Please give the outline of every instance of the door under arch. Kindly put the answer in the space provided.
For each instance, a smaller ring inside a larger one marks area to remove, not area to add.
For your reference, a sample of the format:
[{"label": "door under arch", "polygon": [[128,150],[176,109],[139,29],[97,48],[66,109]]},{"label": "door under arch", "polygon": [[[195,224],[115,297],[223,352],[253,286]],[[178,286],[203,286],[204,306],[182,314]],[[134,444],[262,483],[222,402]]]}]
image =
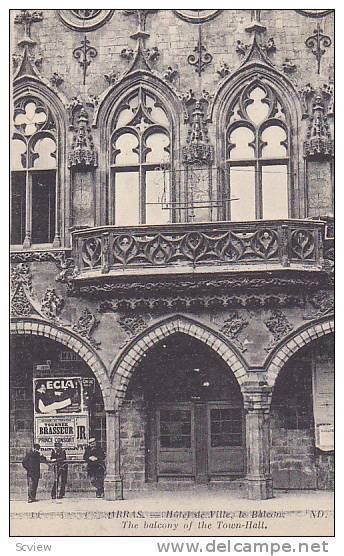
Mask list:
[{"label": "door under arch", "polygon": [[147,354],[137,371],[128,392],[129,396],[139,394],[146,401],[147,413],[146,442],[146,481],[151,482],[169,479],[194,480],[200,482],[245,476],[245,435],[243,402],[241,392],[234,375],[218,355],[201,342],[182,333],[175,333],[154,346]]}]

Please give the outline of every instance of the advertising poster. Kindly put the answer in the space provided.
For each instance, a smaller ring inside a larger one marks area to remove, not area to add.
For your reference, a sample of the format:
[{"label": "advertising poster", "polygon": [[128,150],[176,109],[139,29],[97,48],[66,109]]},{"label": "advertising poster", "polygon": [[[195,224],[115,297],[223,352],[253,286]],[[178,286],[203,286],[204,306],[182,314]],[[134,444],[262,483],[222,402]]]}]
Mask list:
[{"label": "advertising poster", "polygon": [[49,453],[57,440],[61,441],[68,458],[81,459],[89,438],[88,392],[94,385],[94,379],[84,379],[80,377],[50,377],[33,379],[35,430],[34,428],[35,442],[40,444],[43,453]]}]

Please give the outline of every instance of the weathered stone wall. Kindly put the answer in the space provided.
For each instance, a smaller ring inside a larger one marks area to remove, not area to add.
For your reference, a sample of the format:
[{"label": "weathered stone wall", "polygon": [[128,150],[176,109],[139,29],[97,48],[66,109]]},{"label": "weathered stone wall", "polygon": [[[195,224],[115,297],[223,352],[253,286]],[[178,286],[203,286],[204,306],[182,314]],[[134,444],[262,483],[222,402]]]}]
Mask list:
[{"label": "weathered stone wall", "polygon": [[326,370],[334,368],[333,347],[331,339],[325,337],[317,343],[316,342],[303,349],[287,362],[286,366],[281,371],[281,375],[277,380],[272,399],[271,422],[271,470],[275,488],[296,489],[313,489],[332,490],[334,481],[334,456],[332,452],[324,452],[315,447],[314,399],[312,388],[312,365],[318,371],[325,362]]},{"label": "weathered stone wall", "polygon": [[334,490],[334,453],[329,453],[321,452],[314,447],[314,430],[289,430],[280,426],[276,415],[272,414],[271,419],[271,469],[274,488],[291,489],[309,489],[330,490]]},{"label": "weathered stone wall", "polygon": [[333,173],[330,164],[326,161],[319,161],[315,162],[308,162],[307,169],[308,191],[308,208],[309,216],[316,217],[320,217],[323,215],[334,216],[334,202]]},{"label": "weathered stone wall", "polygon": [[314,445],[314,433],[310,430],[289,430],[280,426],[278,418],[272,413],[271,420],[271,469],[273,480],[274,488],[299,489],[317,489],[315,459],[314,454],[315,450]]},{"label": "weathered stone wall", "polygon": [[[300,86],[307,84],[311,79],[314,86],[322,84],[323,80],[333,75],[333,47],[327,49],[321,60],[321,70],[318,76],[316,59],[310,48],[305,47],[305,40],[313,34],[318,20],[301,15],[294,10],[261,10],[261,22],[266,28],[263,43],[273,36],[277,51],[271,54],[271,61],[281,71],[286,57],[296,64],[295,73],[290,74],[290,78]],[[146,30],[150,35],[147,41],[147,48],[159,47],[160,55],[154,64],[154,68],[161,76],[169,65],[179,72],[175,85],[182,90],[197,89],[199,85],[199,78],[194,66],[189,65],[186,58],[191,54],[198,41],[198,26],[181,19],[171,10],[160,10],[155,14],[148,14],[146,21]],[[79,46],[84,33],[70,29],[63,24],[55,10],[43,10],[43,20],[32,25],[32,38],[36,40],[43,56],[41,73],[49,79],[56,70],[65,81],[59,87],[70,98],[82,91],[82,70],[77,61],[73,56],[73,50]],[[90,64],[87,75],[86,90],[91,94],[99,95],[109,85],[103,75],[110,73],[114,67],[118,76],[127,71],[129,63],[120,56],[123,49],[135,48],[137,42],[130,37],[137,29],[136,17],[123,15],[123,10],[115,10],[111,19],[98,29],[89,32],[88,37],[92,46],[97,49],[97,57]],[[251,22],[251,10],[239,9],[222,10],[214,19],[202,24],[202,39],[213,60],[202,73],[202,87],[210,91],[217,86],[222,77],[216,72],[223,60],[227,63],[231,73],[238,69],[243,59],[236,51],[237,40],[249,45],[251,36],[245,29]],[[321,26],[324,33],[333,39],[334,23],[333,13],[321,18]],[[12,36],[14,47],[22,35],[22,27],[14,24]]]},{"label": "weathered stone wall", "polygon": [[125,401],[121,413],[121,430],[120,434],[121,444],[121,470],[124,480],[124,490],[142,490],[145,485],[145,467],[146,447],[145,443],[146,425],[146,412],[144,402],[135,399]]}]

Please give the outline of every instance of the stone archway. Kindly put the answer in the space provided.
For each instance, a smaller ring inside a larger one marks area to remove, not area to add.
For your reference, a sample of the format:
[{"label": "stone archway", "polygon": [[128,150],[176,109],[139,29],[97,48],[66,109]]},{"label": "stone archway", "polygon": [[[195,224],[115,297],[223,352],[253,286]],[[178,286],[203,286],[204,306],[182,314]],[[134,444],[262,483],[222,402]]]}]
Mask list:
[{"label": "stone archway", "polygon": [[14,335],[32,335],[41,336],[48,338],[64,345],[73,351],[88,365],[95,376],[101,389],[104,403],[105,410],[110,410],[114,407],[112,390],[105,366],[93,349],[84,342],[81,338],[71,331],[59,325],[48,322],[41,319],[12,319],[10,325],[10,333]]},{"label": "stone archway", "polygon": [[276,379],[280,371],[291,356],[307,344],[315,339],[334,332],[334,318],[327,318],[319,322],[309,324],[296,331],[293,335],[287,337],[283,344],[277,348],[270,357],[270,359],[266,367],[267,375],[267,381],[270,387],[274,387]]},{"label": "stone archway", "polygon": [[333,467],[334,463],[333,444],[330,450],[331,438],[330,432],[327,446],[324,451],[321,436],[322,423],[326,423],[330,431],[333,424],[333,397],[334,391],[333,344],[331,335],[334,331],[334,319],[328,316],[301,327],[283,341],[274,352],[267,366],[267,379],[272,392],[270,403],[270,433],[272,441],[270,451],[271,471],[275,488],[284,489],[312,489],[331,490],[333,483]]},{"label": "stone archway", "polygon": [[177,315],[156,324],[141,335],[132,342],[121,356],[113,365],[111,374],[117,394],[117,400],[119,407],[125,396],[128,385],[136,367],[146,352],[154,345],[158,342],[174,333],[179,332],[186,334],[203,342],[217,353],[225,362],[228,365],[235,376],[240,386],[248,380],[247,370],[244,362],[234,349],[223,339],[205,325],[181,315]]}]

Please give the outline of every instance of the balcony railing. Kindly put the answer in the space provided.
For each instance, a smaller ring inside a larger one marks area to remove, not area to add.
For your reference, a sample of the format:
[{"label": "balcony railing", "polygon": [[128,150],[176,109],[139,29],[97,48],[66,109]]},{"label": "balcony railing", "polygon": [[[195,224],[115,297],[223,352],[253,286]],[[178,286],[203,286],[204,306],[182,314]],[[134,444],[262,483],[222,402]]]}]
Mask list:
[{"label": "balcony railing", "polygon": [[323,262],[323,246],[325,223],[320,221],[298,220],[280,220],[276,221],[258,221],[241,223],[231,222],[222,222],[187,224],[174,224],[163,226],[153,226],[119,227],[109,226],[73,231],[73,254],[75,262],[75,279],[95,277],[100,274],[115,276],[223,272],[242,270],[269,270],[291,268],[302,270],[321,270]]}]

